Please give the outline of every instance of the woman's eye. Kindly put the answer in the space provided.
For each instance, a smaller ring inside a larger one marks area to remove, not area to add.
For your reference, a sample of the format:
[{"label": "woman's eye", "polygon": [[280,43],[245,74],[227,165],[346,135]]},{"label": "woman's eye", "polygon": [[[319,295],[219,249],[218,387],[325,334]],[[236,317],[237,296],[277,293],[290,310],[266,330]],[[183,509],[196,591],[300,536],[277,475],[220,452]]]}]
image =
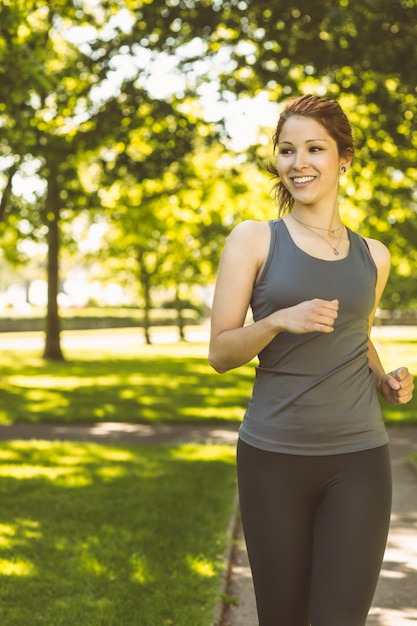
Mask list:
[{"label": "woman's eye", "polygon": [[287,148],[282,148],[281,150],[280,148],[279,154],[284,155],[292,154],[292,150]]},{"label": "woman's eye", "polygon": [[310,149],[310,152],[318,152],[322,150],[323,149],[317,146],[316,147],[312,146]]}]

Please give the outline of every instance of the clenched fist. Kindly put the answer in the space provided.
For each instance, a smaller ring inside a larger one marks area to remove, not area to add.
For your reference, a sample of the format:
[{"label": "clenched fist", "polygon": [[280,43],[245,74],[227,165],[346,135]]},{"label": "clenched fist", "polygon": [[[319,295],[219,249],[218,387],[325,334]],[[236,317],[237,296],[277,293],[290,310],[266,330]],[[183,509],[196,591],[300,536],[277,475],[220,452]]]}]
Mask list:
[{"label": "clenched fist", "polygon": [[411,400],[414,387],[413,376],[406,367],[401,367],[391,372],[383,375],[380,380],[378,387],[378,390],[384,399],[393,404],[404,404]]},{"label": "clenched fist", "polygon": [[282,330],[292,333],[299,334],[312,332],[331,333],[334,329],[334,323],[338,316],[339,300],[333,300],[331,301],[319,299],[308,300],[300,303],[300,304],[278,311],[279,321]]}]

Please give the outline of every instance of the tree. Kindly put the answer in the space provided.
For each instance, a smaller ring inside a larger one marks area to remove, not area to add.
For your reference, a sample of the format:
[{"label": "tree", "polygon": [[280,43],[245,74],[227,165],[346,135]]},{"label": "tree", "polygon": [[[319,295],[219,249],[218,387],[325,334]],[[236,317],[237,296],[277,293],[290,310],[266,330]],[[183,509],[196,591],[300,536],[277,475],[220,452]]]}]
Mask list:
[{"label": "tree", "polygon": [[[11,198],[12,182],[22,160],[30,158],[39,164],[38,174],[47,183],[40,215],[48,230],[48,303],[44,357],[56,360],[62,359],[57,299],[59,278],[60,222],[62,211],[84,209],[87,203],[92,209],[100,206],[99,193],[87,193],[82,174],[95,154],[111,178],[128,175],[127,163],[135,163],[137,176],[151,179],[158,176],[161,162],[174,161],[189,145],[187,126],[193,127],[183,114],[177,125],[177,113],[170,104],[151,97],[140,84],[141,62],[135,72],[117,84],[110,80],[122,59],[128,57],[133,64],[135,54],[126,55],[124,25],[118,23],[121,11],[120,3],[115,0],[99,4],[67,1],[35,3],[29,0],[12,4],[3,4],[0,16],[0,57],[7,72],[0,94],[0,107],[3,112],[0,140],[4,154],[9,157],[4,169],[4,186],[1,204],[2,214],[6,221],[20,205]],[[81,43],[74,41],[82,31]],[[115,167],[112,173],[108,167],[111,161]]]},{"label": "tree", "polygon": [[108,271],[121,282],[137,281],[143,303],[145,340],[151,344],[151,311],[153,307],[153,293],[160,288],[173,291],[180,337],[185,338],[182,311],[195,286],[207,286],[213,281],[226,236],[234,225],[243,219],[260,219],[274,216],[267,176],[250,162],[239,162],[238,155],[229,154],[220,142],[210,148],[200,136],[192,150],[179,161],[162,168],[164,175],[159,179],[141,180],[125,176],[115,185],[103,190],[103,202],[107,209],[109,228],[103,240],[102,254]]}]

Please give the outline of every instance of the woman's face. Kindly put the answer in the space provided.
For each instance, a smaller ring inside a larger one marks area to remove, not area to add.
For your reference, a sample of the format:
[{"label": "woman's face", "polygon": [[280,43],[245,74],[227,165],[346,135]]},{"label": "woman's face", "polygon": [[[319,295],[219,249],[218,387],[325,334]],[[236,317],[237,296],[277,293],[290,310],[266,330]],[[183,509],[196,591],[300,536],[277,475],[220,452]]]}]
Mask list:
[{"label": "woman's face", "polygon": [[278,139],[278,153],[277,166],[281,181],[292,195],[296,204],[316,204],[322,202],[335,201],[338,193],[338,184],[341,164],[349,166],[349,159],[339,156],[337,144],[322,125],[312,118],[297,116],[292,116],[284,124]]}]

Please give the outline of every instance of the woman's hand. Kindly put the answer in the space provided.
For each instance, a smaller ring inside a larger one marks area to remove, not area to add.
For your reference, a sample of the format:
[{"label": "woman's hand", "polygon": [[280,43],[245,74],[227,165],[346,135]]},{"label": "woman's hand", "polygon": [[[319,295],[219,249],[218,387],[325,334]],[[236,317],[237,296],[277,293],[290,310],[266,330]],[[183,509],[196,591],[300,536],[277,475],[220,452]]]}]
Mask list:
[{"label": "woman's hand", "polygon": [[296,334],[308,333],[312,332],[331,333],[334,329],[334,323],[338,315],[339,302],[336,299],[331,301],[319,299],[313,299],[285,309],[282,309],[275,314],[279,320],[280,324],[280,330]]},{"label": "woman's hand", "polygon": [[401,367],[391,372],[383,375],[382,374],[378,387],[378,391],[385,400],[393,404],[405,404],[411,400],[414,387],[413,376],[406,367]]}]

